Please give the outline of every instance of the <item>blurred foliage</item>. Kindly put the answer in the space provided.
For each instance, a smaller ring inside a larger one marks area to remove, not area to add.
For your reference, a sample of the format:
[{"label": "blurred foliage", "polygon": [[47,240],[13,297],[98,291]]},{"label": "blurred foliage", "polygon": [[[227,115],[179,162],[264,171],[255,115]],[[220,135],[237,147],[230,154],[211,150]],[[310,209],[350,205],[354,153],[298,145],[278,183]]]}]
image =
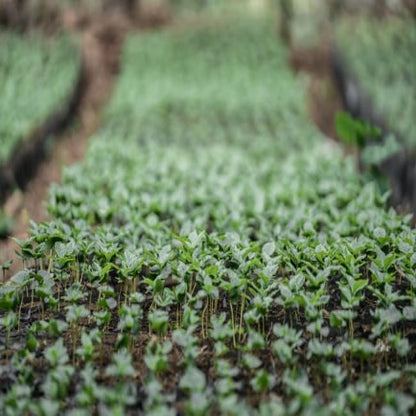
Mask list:
[{"label": "blurred foliage", "polygon": [[414,52],[416,48],[416,26],[414,20],[393,18],[385,19],[381,22],[374,19],[362,19],[358,21],[354,18],[354,22],[344,21],[337,25],[336,37],[337,44],[348,62],[348,67],[358,79],[360,84],[373,103],[377,112],[383,115],[386,120],[387,125],[413,148],[416,142],[416,130],[414,119],[416,112],[416,87],[414,82]]},{"label": "blurred foliage", "polygon": [[82,13],[99,13],[105,10],[111,10],[118,9],[123,10],[129,14],[139,8],[141,0],[0,0],[0,26],[18,28],[25,30],[40,26],[43,28],[51,31],[60,29],[62,15],[66,8],[73,8]]},{"label": "blurred foliage", "polygon": [[297,45],[306,47],[318,43],[321,39],[322,35],[327,32],[338,19],[347,16],[367,15],[382,18],[388,15],[398,15],[403,17],[416,16],[416,0],[394,0],[390,1],[382,0],[326,0],[322,1],[306,0],[274,0],[273,4],[278,7],[280,18],[281,34],[286,41],[290,41]]},{"label": "blurred foliage", "polygon": [[335,122],[338,136],[347,144],[357,146],[361,148],[365,146],[366,142],[366,139],[370,137],[375,138],[380,138],[381,132],[379,128],[375,127],[363,120],[358,119],[354,119],[351,115],[345,112],[339,112],[336,117]]},{"label": "blurred foliage", "polygon": [[30,36],[22,36],[11,31],[0,32],[0,95],[2,99],[0,103],[0,166],[8,161],[17,147],[62,104],[72,89],[77,79],[80,65],[80,57],[75,43],[67,36],[58,36],[53,39],[45,39],[38,33],[33,32]]},{"label": "blurred foliage", "polygon": [[163,3],[173,9],[174,12],[179,15],[187,15],[202,12],[206,12],[221,13],[225,11],[229,11],[238,13],[240,11],[249,10],[260,11],[268,9],[271,4],[274,4],[269,0],[164,0]]},{"label": "blurred foliage", "polygon": [[0,210],[0,239],[3,239],[9,236],[9,235],[12,231],[14,224],[14,223],[13,219],[9,216],[1,209]]}]

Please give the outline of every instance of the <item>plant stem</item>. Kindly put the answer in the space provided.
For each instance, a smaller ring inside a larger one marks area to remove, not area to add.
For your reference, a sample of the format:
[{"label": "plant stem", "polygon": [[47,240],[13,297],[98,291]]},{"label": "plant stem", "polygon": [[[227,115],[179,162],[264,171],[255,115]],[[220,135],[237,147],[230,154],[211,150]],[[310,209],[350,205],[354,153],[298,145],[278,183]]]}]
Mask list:
[{"label": "plant stem", "polygon": [[235,327],[235,323],[233,307],[231,299],[229,301],[231,317],[233,333],[233,346],[236,347]]}]

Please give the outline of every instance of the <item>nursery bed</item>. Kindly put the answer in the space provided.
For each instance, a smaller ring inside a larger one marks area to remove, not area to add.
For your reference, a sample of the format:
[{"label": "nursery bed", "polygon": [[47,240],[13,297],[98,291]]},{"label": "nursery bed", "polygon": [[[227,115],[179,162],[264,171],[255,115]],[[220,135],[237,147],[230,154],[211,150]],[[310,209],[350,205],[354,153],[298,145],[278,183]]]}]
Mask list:
[{"label": "nursery bed", "polygon": [[[416,34],[413,21],[389,18],[385,21],[379,22],[364,19],[356,23],[354,31],[349,23],[340,24],[337,30],[337,44],[332,53],[332,64],[336,81],[342,97],[344,106],[354,117],[360,118],[380,128],[382,135],[381,144],[370,140],[368,144],[393,149],[377,164],[380,171],[389,178],[392,190],[391,202],[395,206],[401,206],[403,210],[414,212],[416,208],[416,152],[415,148],[416,138],[416,131],[414,127],[414,114],[416,114],[416,98],[415,84],[412,80],[412,73],[416,67],[416,61],[412,55],[416,44]],[[394,135],[397,145],[387,144]]]},{"label": "nursery bed", "polygon": [[[48,146],[54,135],[60,132],[68,123],[74,114],[80,99],[82,87],[83,71],[80,53],[76,49],[75,45],[68,45],[67,40],[47,41],[53,45],[47,47],[43,45],[39,34],[24,37],[10,32],[2,32],[2,39],[4,43],[2,50],[3,60],[8,63],[3,67],[4,74],[2,114],[1,122],[3,146],[0,161],[0,203],[4,202],[7,197],[15,186],[23,188],[32,177],[40,163],[47,155]],[[22,69],[22,60],[19,56],[19,44],[24,57],[27,49],[34,48],[31,54],[32,60],[23,63],[30,66]],[[57,70],[56,80],[38,75],[43,72],[51,73]],[[50,95],[47,100],[48,106],[42,104],[41,110],[37,110],[37,102],[45,99],[46,94]],[[64,53],[59,48],[63,48],[70,55],[59,58],[54,56]],[[58,71],[62,71],[65,66],[64,76]]]},{"label": "nursery bed", "polygon": [[106,114],[103,129],[93,137],[84,161],[64,170],[62,184],[51,187],[50,222],[32,223],[30,238],[19,242],[22,269],[0,287],[0,358],[1,374],[0,409],[7,415],[90,415],[207,415],[349,415],[410,414],[415,411],[415,360],[416,284],[414,276],[416,235],[407,218],[386,207],[386,198],[374,182],[364,180],[356,171],[354,161],[312,127],[306,112],[302,85],[286,66],[286,50],[277,40],[272,23],[259,17],[207,22],[199,28],[182,28],[128,37],[122,56],[122,72]]}]

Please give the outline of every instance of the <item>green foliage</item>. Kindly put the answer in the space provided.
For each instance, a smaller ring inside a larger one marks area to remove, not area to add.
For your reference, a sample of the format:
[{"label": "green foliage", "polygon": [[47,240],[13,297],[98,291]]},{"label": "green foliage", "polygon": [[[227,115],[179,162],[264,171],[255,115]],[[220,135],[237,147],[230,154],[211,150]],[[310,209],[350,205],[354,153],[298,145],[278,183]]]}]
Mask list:
[{"label": "green foliage", "polygon": [[14,223],[13,218],[12,218],[8,215],[1,209],[0,210],[0,239],[3,239],[9,236],[9,235],[12,231]]},{"label": "green foliage", "polygon": [[0,102],[0,166],[8,161],[14,151],[30,133],[39,126],[64,103],[74,86],[78,73],[80,62],[80,57],[74,43],[68,36],[60,35],[53,39],[43,39],[39,33],[32,33],[24,37],[13,32],[0,31],[0,94],[2,98]]},{"label": "green foliage", "polygon": [[336,39],[350,69],[357,77],[361,86],[371,99],[377,111],[386,119],[388,126],[404,140],[406,145],[413,147],[416,143],[416,130],[414,119],[416,112],[416,89],[414,81],[414,52],[416,48],[416,26],[412,19],[401,19],[392,17],[381,21],[369,18],[354,22],[353,27],[350,21],[337,25]]},{"label": "green foliage", "polygon": [[[415,405],[410,396],[414,375],[415,346],[409,334],[415,320],[416,281],[414,277],[416,234],[406,219],[385,208],[385,198],[374,183],[364,181],[355,170],[353,160],[343,157],[340,149],[327,143],[308,122],[301,85],[288,70],[284,49],[269,23],[261,20],[229,21],[200,28],[130,36],[123,52],[122,73],[105,116],[105,126],[92,140],[85,161],[65,170],[62,184],[51,188],[51,221],[32,225],[29,239],[18,242],[26,268],[0,287],[1,331],[9,340],[2,352],[12,366],[13,382],[0,395],[0,407],[4,414],[23,413],[66,412],[75,405],[82,411],[110,414],[136,414],[140,405],[148,415],[194,414],[363,415],[383,409],[405,413]],[[23,334],[25,343],[15,343],[16,334]],[[38,323],[26,326],[27,314]],[[31,384],[35,374],[41,391]],[[18,390],[23,383],[29,390]]]},{"label": "green foliage", "polygon": [[237,0],[166,0],[166,2],[172,9],[175,13],[181,16],[186,16],[186,15],[204,12],[217,13],[224,12],[224,10],[234,9],[237,10],[241,8],[241,1]]},{"label": "green foliage", "polygon": [[352,116],[345,112],[338,112],[336,116],[335,123],[338,136],[346,143],[361,148],[365,147],[367,139],[373,138],[379,138],[381,134],[379,129],[362,120],[352,118]]}]

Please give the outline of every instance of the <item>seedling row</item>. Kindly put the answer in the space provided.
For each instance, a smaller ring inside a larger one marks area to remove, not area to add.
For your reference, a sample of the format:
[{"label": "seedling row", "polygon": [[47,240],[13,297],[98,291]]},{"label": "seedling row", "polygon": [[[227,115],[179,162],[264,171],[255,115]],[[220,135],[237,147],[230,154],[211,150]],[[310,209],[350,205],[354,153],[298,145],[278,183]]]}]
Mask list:
[{"label": "seedling row", "polygon": [[416,45],[416,32],[413,20],[390,17],[380,21],[368,18],[363,18],[357,22],[346,21],[338,25],[336,33],[337,51],[334,62],[336,72],[346,108],[355,117],[363,119],[379,128],[380,134],[366,136],[361,157],[363,163],[380,171],[388,177],[392,188],[392,202],[414,212],[416,205],[416,194],[414,164],[415,159],[414,152],[416,136],[414,125],[414,114],[416,114],[416,98],[413,76],[415,65],[414,52]]},{"label": "seedling row", "polygon": [[360,177],[351,158],[343,156],[340,147],[328,143],[307,120],[302,82],[294,77],[286,65],[286,51],[277,38],[272,23],[261,18],[224,18],[222,22],[208,22],[199,28],[173,29],[154,34],[130,35],[122,56],[122,72],[105,116],[105,126],[92,140],[84,162],[65,169],[62,184],[51,187],[49,210],[54,220],[32,225],[30,238],[19,242],[22,270],[0,287],[0,338],[3,342],[0,360],[0,409],[4,415],[172,415],[176,414],[271,415],[407,415],[415,411],[415,323],[416,319],[415,232],[409,227],[409,219],[385,208],[388,195],[381,194],[377,185]]},{"label": "seedling row", "polygon": [[31,178],[33,170],[46,153],[47,144],[52,135],[64,124],[73,111],[79,97],[81,64],[80,54],[74,42],[67,36],[61,35],[54,38],[46,38],[35,32],[24,36],[11,31],[1,31],[0,36],[0,68],[2,81],[0,87],[0,135],[1,139],[0,154],[0,201],[4,200],[15,185],[23,186]]}]

